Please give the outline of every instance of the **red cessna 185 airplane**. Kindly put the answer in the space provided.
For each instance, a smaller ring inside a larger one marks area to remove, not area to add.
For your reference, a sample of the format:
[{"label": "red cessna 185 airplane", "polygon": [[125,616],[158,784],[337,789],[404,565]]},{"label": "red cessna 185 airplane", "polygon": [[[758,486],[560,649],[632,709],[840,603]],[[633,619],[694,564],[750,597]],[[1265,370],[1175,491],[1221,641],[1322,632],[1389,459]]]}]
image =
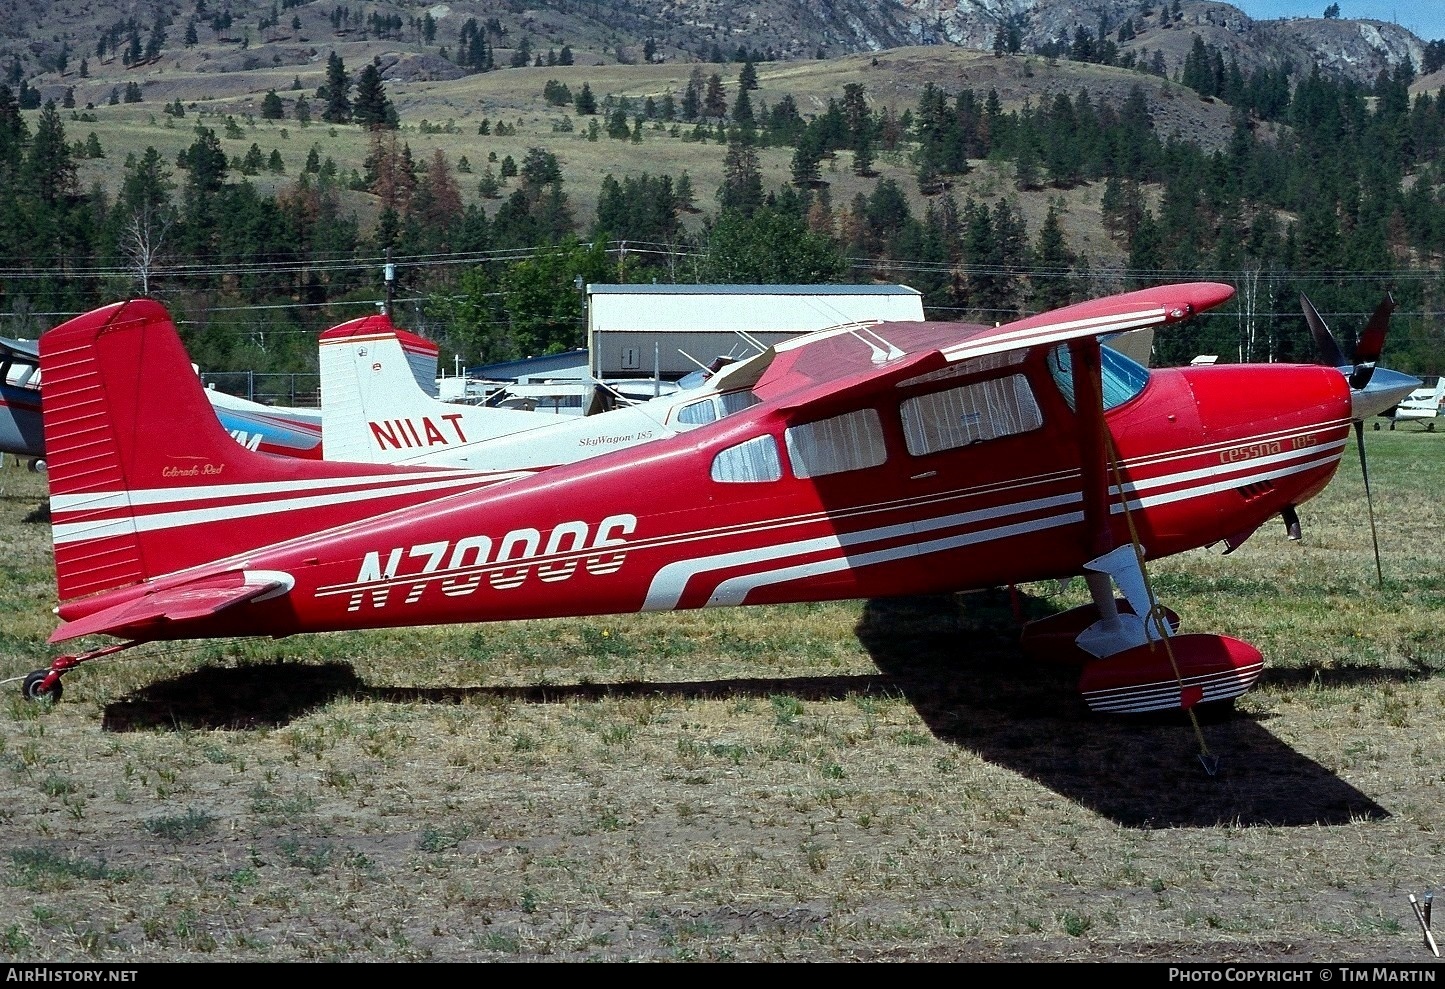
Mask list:
[{"label": "red cessna 185 airplane", "polygon": [[50,330],[40,340],[60,624],[51,642],[104,633],[123,641],[57,660],[25,678],[26,697],[59,699],[62,675],[81,663],[149,641],[263,635],[951,592],[1084,574],[1094,602],[1026,629],[1030,650],[1064,652],[1082,661],[1080,691],[1095,711],[1160,711],[1231,699],[1251,687],[1264,662],[1253,646],[1221,635],[1180,633],[1148,594],[1143,561],[1221,542],[1233,549],[1271,517],[1297,523],[1295,507],[1323,489],[1337,469],[1353,420],[1392,403],[1419,383],[1383,368],[1368,381],[1377,354],[1356,354],[1356,367],[1243,365],[1148,370],[1099,343],[1108,334],[1179,323],[1232,298],[1230,285],[1192,282],[1111,296],[994,327],[944,323],[884,323],[819,331],[778,345],[749,368],[749,398],[709,425],[570,464],[535,469],[477,470],[299,460],[244,450],[218,424],[163,307],[145,298],[108,306]]}]

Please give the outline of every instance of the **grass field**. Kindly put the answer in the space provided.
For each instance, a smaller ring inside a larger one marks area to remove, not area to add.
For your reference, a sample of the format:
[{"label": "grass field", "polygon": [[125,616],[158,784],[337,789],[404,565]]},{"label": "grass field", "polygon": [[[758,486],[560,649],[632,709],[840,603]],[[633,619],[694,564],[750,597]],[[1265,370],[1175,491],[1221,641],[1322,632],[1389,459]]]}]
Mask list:
[{"label": "grass field", "polygon": [[[1020,656],[1004,591],[948,597],[147,647],[70,673],[59,705],[25,703],[13,679],[0,697],[0,958],[20,961],[545,960],[1431,960],[1407,899],[1445,881],[1441,816],[1445,803],[1445,517],[1438,506],[1445,436],[1405,430],[1367,432],[1385,578],[1378,589],[1358,464],[1348,458],[1325,495],[1302,507],[1303,542],[1270,525],[1229,558],[1201,550],[1153,565],[1155,586],[1191,629],[1229,632],[1260,645],[1269,664],[1260,685],[1197,737],[1186,721],[1121,721],[1087,715],[1069,673]],[[17,678],[49,661],[53,597],[48,525],[31,519],[45,496],[43,478],[7,464],[0,477],[0,679]],[[1039,615],[1082,600],[1082,587],[1021,586],[1026,612]],[[1199,762],[1201,739],[1221,768],[1209,777]]]}]

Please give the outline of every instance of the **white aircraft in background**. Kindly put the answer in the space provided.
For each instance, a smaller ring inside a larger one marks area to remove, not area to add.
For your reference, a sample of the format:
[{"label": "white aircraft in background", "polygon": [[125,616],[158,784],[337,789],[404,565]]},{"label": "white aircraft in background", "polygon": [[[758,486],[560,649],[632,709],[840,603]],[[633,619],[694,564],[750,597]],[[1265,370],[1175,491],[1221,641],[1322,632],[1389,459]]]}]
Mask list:
[{"label": "white aircraft in background", "polygon": [[[1434,379],[1434,383],[1414,390],[1396,406],[1381,413],[1381,417],[1390,420],[1390,429],[1394,430],[1399,422],[1421,422],[1427,431],[1434,431],[1434,420],[1439,417],[1442,400],[1445,400],[1445,374]],[[1376,422],[1375,429],[1380,427]]]},{"label": "white aircraft in background", "polygon": [[408,344],[413,335],[396,328],[385,315],[374,315],[339,325],[323,333],[320,339],[323,453],[325,460],[413,466],[445,466],[487,471],[532,471],[583,460],[611,451],[665,437],[715,421],[754,403],[749,389],[768,364],[755,358],[724,365],[694,387],[584,416],[443,402],[425,393],[407,365]]},{"label": "white aircraft in background", "polygon": [[[10,453],[27,462],[31,471],[45,471],[46,461],[42,419],[42,396],[38,342],[0,338],[0,454]],[[254,451],[311,459],[321,458],[321,415],[318,409],[270,406],[237,397],[211,387],[205,393],[226,431],[240,444]]]}]

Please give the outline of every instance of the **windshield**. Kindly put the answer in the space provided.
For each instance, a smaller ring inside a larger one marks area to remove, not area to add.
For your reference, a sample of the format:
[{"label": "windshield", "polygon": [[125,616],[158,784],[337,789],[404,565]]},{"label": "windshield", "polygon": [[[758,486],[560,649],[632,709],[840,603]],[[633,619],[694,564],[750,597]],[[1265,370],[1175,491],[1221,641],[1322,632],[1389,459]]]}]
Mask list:
[{"label": "windshield", "polygon": [[[1103,403],[1105,409],[1111,409],[1123,404],[1139,394],[1148,382],[1149,370],[1135,361],[1104,344],[1101,348]],[[1048,366],[1052,377],[1071,408],[1075,407],[1074,386],[1070,353],[1066,344],[1060,344],[1049,353]]]}]

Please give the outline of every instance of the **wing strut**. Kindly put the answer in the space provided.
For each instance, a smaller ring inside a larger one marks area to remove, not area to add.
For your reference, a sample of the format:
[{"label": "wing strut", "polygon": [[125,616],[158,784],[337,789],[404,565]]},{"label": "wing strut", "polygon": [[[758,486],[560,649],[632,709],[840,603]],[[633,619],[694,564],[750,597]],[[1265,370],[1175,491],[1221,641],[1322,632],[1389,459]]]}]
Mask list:
[{"label": "wing strut", "polygon": [[[1199,759],[1208,776],[1217,774],[1219,759],[1210,752],[1194,707],[1201,697],[1198,686],[1187,686],[1172,644],[1169,616],[1155,594],[1145,565],[1145,554],[1129,505],[1122,464],[1107,427],[1103,402],[1101,345],[1096,337],[1071,340],[1069,345],[1074,381],[1075,403],[1080,422],[1081,476],[1086,527],[1090,530],[1095,559],[1086,567],[1086,579],[1102,620],[1079,637],[1079,645],[1087,651],[1091,633],[1108,639],[1124,631],[1142,634],[1152,653],[1161,641],[1183,699],[1182,705],[1189,715],[1200,748]],[[1128,528],[1132,555],[1123,546],[1113,547],[1109,499],[1111,475]],[[1114,596],[1110,571],[1117,572],[1120,586],[1133,608],[1134,615],[1120,616]]]}]

